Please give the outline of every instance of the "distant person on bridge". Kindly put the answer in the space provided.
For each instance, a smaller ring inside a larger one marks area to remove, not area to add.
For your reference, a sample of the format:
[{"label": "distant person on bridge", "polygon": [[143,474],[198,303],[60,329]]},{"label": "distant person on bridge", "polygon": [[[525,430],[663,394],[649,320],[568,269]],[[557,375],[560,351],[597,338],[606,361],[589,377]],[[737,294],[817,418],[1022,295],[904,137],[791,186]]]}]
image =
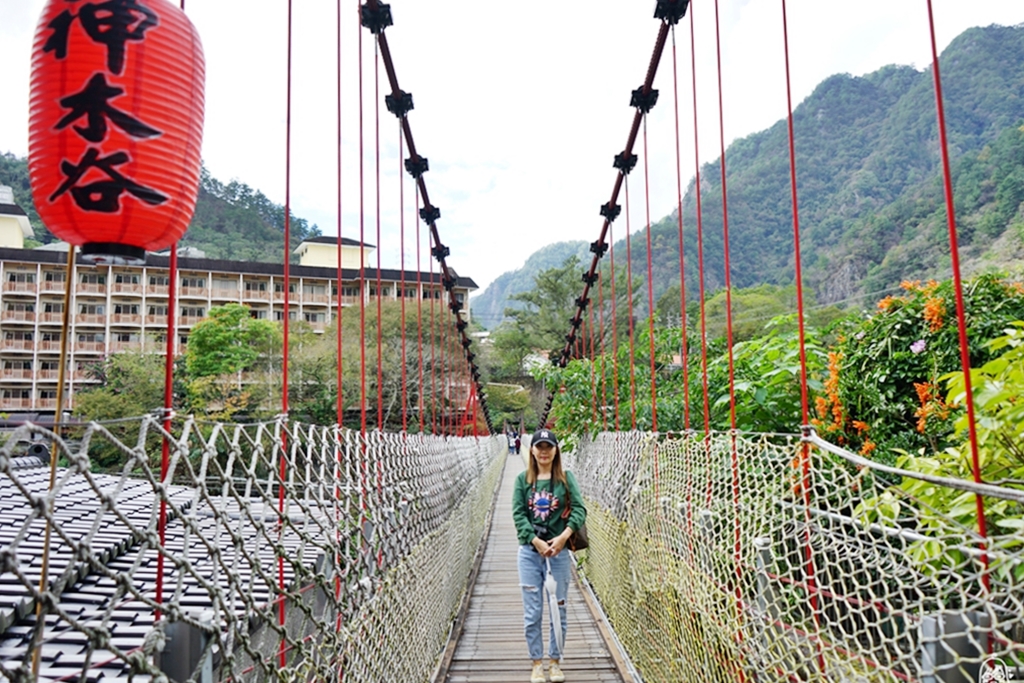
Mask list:
[{"label": "distant person on bridge", "polygon": [[[558,601],[562,643],[564,643],[567,624],[565,603],[570,579],[570,555],[564,549],[572,533],[582,527],[586,519],[586,511],[577,481],[571,472],[563,469],[557,438],[551,430],[541,429],[531,438],[529,463],[526,470],[517,476],[513,496],[513,514],[520,546],[518,553],[518,568],[524,611],[524,628],[529,654],[534,663],[530,683],[545,683],[543,664],[542,620],[544,611],[543,586],[548,565],[557,582],[556,596]],[[550,679],[553,683],[566,681],[560,666],[561,654],[555,630],[551,629],[549,641]]]}]

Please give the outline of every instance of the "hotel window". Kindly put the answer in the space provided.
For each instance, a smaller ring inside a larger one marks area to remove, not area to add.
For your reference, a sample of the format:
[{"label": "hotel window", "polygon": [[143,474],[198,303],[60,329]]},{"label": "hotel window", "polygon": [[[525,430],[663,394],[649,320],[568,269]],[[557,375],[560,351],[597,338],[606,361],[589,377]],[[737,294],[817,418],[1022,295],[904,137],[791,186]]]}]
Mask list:
[{"label": "hotel window", "polygon": [[166,316],[168,313],[168,306],[164,305],[162,306],[150,305],[148,311],[148,315],[153,316]]},{"label": "hotel window", "polygon": [[10,311],[27,312],[35,312],[35,303],[8,303],[6,306],[6,310]]},{"label": "hotel window", "polygon": [[61,283],[65,281],[65,273],[61,271],[46,271],[44,274],[44,280],[47,282],[61,282]]},{"label": "hotel window", "polygon": [[81,343],[103,343],[105,338],[103,333],[79,333],[77,336],[77,341]]},{"label": "hotel window", "polygon": [[32,370],[32,360],[19,360],[9,361],[4,361],[4,369],[19,370]]},{"label": "hotel window", "polygon": [[16,341],[33,341],[33,332],[29,331],[7,331],[4,339]]},{"label": "hotel window", "polygon": [[105,308],[103,304],[79,304],[79,314],[102,315],[104,314]]},{"label": "hotel window", "polygon": [[120,284],[132,284],[137,285],[140,281],[139,274],[121,273],[117,273],[115,276],[115,283]]},{"label": "hotel window", "polygon": [[139,312],[139,306],[135,304],[115,304],[114,309],[114,314],[129,315],[137,315]]},{"label": "hotel window", "polygon": [[205,278],[197,277],[182,277],[181,284],[182,282],[182,286],[196,288],[206,288],[206,282]]},{"label": "hotel window", "polygon": [[181,307],[181,313],[182,317],[196,317],[200,318],[204,317],[205,313],[205,307]]},{"label": "hotel window", "polygon": [[214,289],[224,291],[224,290],[236,292],[238,291],[238,284],[236,280],[214,279],[213,282]]},{"label": "hotel window", "polygon": [[31,272],[15,271],[10,271],[8,274],[8,282],[33,283],[35,282],[35,273]]},{"label": "hotel window", "polygon": [[43,309],[45,313],[63,313],[64,309],[63,302],[45,302],[44,305],[44,309]]},{"label": "hotel window", "polygon": [[80,274],[80,282],[83,284],[92,284],[105,285],[105,274],[89,273]]},{"label": "hotel window", "polygon": [[169,286],[170,282],[169,276],[163,275],[151,275],[149,278],[149,286]]}]

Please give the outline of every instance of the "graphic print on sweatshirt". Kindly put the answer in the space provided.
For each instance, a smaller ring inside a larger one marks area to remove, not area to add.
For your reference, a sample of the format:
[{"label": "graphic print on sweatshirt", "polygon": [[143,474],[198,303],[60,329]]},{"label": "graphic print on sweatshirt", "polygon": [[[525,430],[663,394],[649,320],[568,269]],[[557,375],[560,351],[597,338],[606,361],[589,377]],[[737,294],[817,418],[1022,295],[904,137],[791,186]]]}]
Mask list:
[{"label": "graphic print on sweatshirt", "polygon": [[529,501],[529,505],[535,521],[544,522],[550,517],[552,513],[558,510],[560,506],[559,498],[549,491],[540,491],[534,490]]}]

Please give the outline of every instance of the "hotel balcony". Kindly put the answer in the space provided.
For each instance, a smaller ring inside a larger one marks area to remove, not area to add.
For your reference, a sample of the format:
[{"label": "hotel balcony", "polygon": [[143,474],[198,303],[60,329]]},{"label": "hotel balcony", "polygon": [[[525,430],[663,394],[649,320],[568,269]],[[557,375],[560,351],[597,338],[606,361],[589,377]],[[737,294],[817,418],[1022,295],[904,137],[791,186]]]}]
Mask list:
[{"label": "hotel balcony", "polygon": [[3,292],[35,294],[37,290],[37,284],[34,282],[12,282],[8,281],[3,283]]},{"label": "hotel balcony", "polygon": [[36,314],[34,311],[14,310],[3,310],[0,314],[0,320],[7,322],[20,322],[31,323],[36,320]]},{"label": "hotel balcony", "polygon": [[270,301],[270,292],[265,290],[245,289],[243,292],[243,300],[248,301],[254,300],[257,301]]},{"label": "hotel balcony", "polygon": [[53,352],[55,353],[60,351],[60,339],[56,340],[43,340],[39,341],[38,348],[40,352]]},{"label": "hotel balcony", "polygon": [[4,339],[2,342],[2,351],[25,351],[32,352],[34,345],[34,340],[18,339]]},{"label": "hotel balcony", "polygon": [[150,285],[146,291],[147,297],[167,297],[169,294],[169,285]]},{"label": "hotel balcony", "polygon": [[44,293],[58,293],[63,294],[65,290],[65,282],[62,280],[44,280],[40,286],[40,291]]},{"label": "hotel balcony", "polygon": [[110,345],[110,352],[112,353],[130,351],[139,351],[142,347],[142,341],[113,341]]},{"label": "hotel balcony", "polygon": [[112,292],[116,294],[132,294],[141,296],[143,289],[142,285],[137,283],[115,283],[112,284]]},{"label": "hotel balcony", "polygon": [[36,379],[43,381],[56,381],[58,378],[58,369],[54,368],[48,368],[46,369],[41,369],[36,372]]},{"label": "hotel balcony", "polygon": [[46,311],[38,313],[37,318],[40,323],[61,325],[63,321],[63,312],[44,312]]},{"label": "hotel balcony", "polygon": [[145,325],[150,326],[155,326],[166,327],[168,322],[167,315],[145,315]]},{"label": "hotel balcony", "polygon": [[11,410],[27,410],[32,408],[32,400],[23,398],[16,399],[14,398],[0,398],[0,410],[10,411]]},{"label": "hotel balcony", "polygon": [[76,292],[80,294],[106,294],[106,285],[97,283],[87,283],[79,282],[76,287]]},{"label": "hotel balcony", "polygon": [[33,373],[32,369],[18,368],[3,368],[0,372],[0,380],[31,380]]},{"label": "hotel balcony", "polygon": [[52,410],[56,408],[56,398],[38,398],[36,401],[36,409],[47,409]]},{"label": "hotel balcony", "polygon": [[204,318],[197,316],[181,316],[178,320],[178,325],[185,327],[194,325],[201,321]]},{"label": "hotel balcony", "polygon": [[105,342],[92,341],[90,342],[77,342],[74,347],[75,354],[86,353],[97,353],[101,354],[105,352]]},{"label": "hotel balcony", "polygon": [[325,293],[326,294],[316,294],[304,293],[302,297],[302,302],[305,304],[331,304],[331,297]]},{"label": "hotel balcony", "polygon": [[106,318],[105,314],[77,314],[75,317],[75,325],[96,325],[103,326],[106,322]]},{"label": "hotel balcony", "polygon": [[212,291],[212,299],[236,302],[239,300],[239,291],[236,289],[228,289],[214,288]]},{"label": "hotel balcony", "polygon": [[138,326],[142,324],[142,318],[141,314],[137,314],[115,313],[110,316],[110,323],[116,325],[123,325]]},{"label": "hotel balcony", "polygon": [[207,298],[209,290],[205,287],[180,286],[179,297],[203,298]]}]

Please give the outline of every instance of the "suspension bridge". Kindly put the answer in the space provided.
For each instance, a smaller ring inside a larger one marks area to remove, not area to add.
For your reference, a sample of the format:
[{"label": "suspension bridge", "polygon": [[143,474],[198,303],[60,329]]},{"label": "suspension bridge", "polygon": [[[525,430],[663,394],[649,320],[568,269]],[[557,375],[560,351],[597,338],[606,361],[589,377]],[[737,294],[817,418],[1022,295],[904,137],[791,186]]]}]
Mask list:
[{"label": "suspension bridge", "polygon": [[[107,423],[23,424],[7,434],[0,449],[0,672],[7,680],[342,681],[521,681],[528,677],[510,509],[512,481],[523,465],[492,422],[450,261],[427,185],[429,162],[418,152],[409,119],[413,97],[401,88],[386,36],[393,21],[389,5],[366,0],[357,17],[375,49],[374,69],[384,66],[385,95],[376,82],[372,101],[400,120],[401,162],[414,181],[417,241],[424,227],[451,317],[408,311],[402,292],[400,421],[385,418],[382,326],[367,328],[367,317],[381,316],[381,296],[336,313],[359,316],[359,429],[343,427],[349,407],[338,390],[336,425],[305,424],[289,418],[289,268],[284,261],[281,413],[265,422],[233,423],[177,414],[172,398],[175,307],[171,286],[165,403],[140,418]],[[680,236],[682,215],[677,33],[694,54],[693,10],[718,13],[718,1],[657,0],[653,51],[641,84],[628,95],[634,114],[624,148],[614,154],[612,196],[600,207],[601,225],[556,365],[605,354],[605,344],[628,338],[631,381],[622,387],[591,366],[593,409],[629,394],[630,415],[601,411],[603,429],[564,454],[586,497],[591,546],[576,555],[563,669],[570,681],[1004,681],[1024,663],[1024,561],[1017,530],[986,526],[985,507],[1024,505],[1021,489],[982,481],[969,380],[967,405],[975,477],[968,480],[884,465],[820,438],[811,425],[805,358],[801,368],[802,420],[788,435],[737,431],[732,390],[732,430],[713,431],[709,419],[704,308],[701,303],[701,349],[687,349],[685,328],[679,355],[704,354],[704,395],[686,399],[686,430],[658,431],[658,383],[650,382],[651,431],[637,429],[633,314],[627,330],[604,332],[617,321],[612,225],[629,201],[629,176],[637,169],[649,183],[646,116],[659,102],[655,79],[669,71],[673,104]],[[961,347],[967,346],[938,57],[932,29],[933,69]],[[961,502],[956,515],[933,509],[914,517],[881,514],[878,507],[919,510],[912,487],[893,487],[897,480],[942,489]],[[790,99],[788,126],[798,324],[802,346],[804,329],[797,180]],[[699,302],[705,301],[699,163],[696,167]],[[650,276],[647,285],[651,375],[655,377],[653,293]],[[728,205],[723,201],[726,293],[730,293]],[[94,471],[98,452],[120,463],[114,471]],[[338,387],[342,384],[342,325],[338,325]],[[689,262],[679,238],[679,283]],[[721,133],[721,182],[726,183],[725,133]],[[611,261],[607,301],[601,265]],[[644,198],[650,270],[650,207]],[[176,247],[170,255],[171,282],[176,282]],[[780,28],[786,36],[785,0],[780,1]],[[285,201],[285,245],[289,245],[289,204]],[[727,310],[728,349],[732,347],[730,303]],[[339,209],[338,283],[342,270]],[[24,443],[45,446],[25,455]],[[342,11],[339,3],[339,73]]]}]

